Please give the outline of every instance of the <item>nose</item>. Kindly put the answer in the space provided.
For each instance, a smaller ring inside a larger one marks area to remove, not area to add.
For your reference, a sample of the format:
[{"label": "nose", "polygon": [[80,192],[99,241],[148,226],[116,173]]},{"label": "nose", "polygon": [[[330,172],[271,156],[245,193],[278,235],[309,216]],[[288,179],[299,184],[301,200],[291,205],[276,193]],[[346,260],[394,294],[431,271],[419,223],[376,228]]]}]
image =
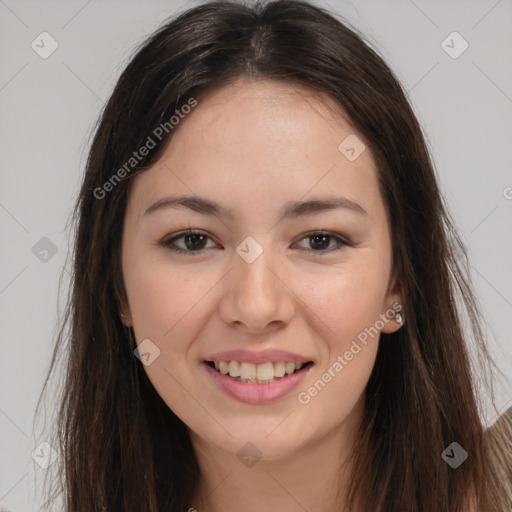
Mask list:
[{"label": "nose", "polygon": [[224,287],[223,294],[219,307],[220,317],[230,326],[250,334],[264,333],[280,329],[289,324],[295,313],[295,296],[292,290],[292,284],[286,276],[282,266],[278,265],[269,248],[265,250],[253,263],[248,263],[237,254],[234,254],[233,270],[223,279]]}]

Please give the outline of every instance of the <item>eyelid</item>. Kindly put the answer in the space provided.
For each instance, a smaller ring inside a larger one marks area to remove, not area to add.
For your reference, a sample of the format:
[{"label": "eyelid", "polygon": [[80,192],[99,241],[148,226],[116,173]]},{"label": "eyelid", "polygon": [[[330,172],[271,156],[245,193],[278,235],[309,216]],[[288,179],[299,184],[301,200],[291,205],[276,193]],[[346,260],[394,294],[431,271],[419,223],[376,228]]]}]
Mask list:
[{"label": "eyelid", "polygon": [[314,230],[309,232],[302,234],[298,240],[293,245],[306,239],[315,236],[324,235],[336,240],[338,243],[338,247],[333,248],[325,250],[321,250],[317,251],[310,249],[304,249],[309,253],[318,256],[326,255],[339,250],[345,246],[350,246],[351,244],[347,239],[340,235],[329,231],[323,230]]},{"label": "eyelid", "polygon": [[[164,239],[155,245],[160,245],[177,253],[197,255],[202,254],[207,249],[205,248],[195,251],[182,249],[177,247],[173,247],[172,244],[177,240],[188,235],[203,235],[208,239],[216,243],[212,236],[206,232],[198,229],[191,228],[173,234],[173,235]],[[340,250],[343,246],[351,246],[351,243],[344,237],[338,234],[329,231],[321,230],[314,230],[309,232],[301,234],[299,239],[291,245],[296,244],[314,236],[318,236],[325,235],[337,241],[339,247],[323,250],[302,249],[307,252],[316,256],[320,256]]]},{"label": "eyelid", "polygon": [[173,234],[156,243],[155,245],[160,246],[175,253],[180,254],[185,254],[194,256],[198,256],[203,254],[206,249],[205,248],[195,251],[183,249],[173,245],[177,240],[182,238],[188,235],[192,235],[196,234],[205,236],[208,242],[210,240],[216,243],[210,235],[206,232],[192,228],[191,228]]}]

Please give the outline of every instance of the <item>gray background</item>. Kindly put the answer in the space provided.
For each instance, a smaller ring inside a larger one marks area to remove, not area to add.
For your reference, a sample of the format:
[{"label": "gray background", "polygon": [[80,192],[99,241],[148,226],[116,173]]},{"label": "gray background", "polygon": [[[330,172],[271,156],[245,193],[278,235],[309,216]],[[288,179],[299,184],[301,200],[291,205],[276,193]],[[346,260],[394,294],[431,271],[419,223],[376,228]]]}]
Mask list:
[{"label": "gray background", "polygon": [[[0,146],[1,154],[0,223],[2,238],[0,269],[0,340],[2,351],[0,374],[0,504],[13,511],[36,511],[39,507],[33,496],[34,479],[39,479],[45,472],[30,456],[40,441],[32,433],[34,409],[49,362],[56,326],[58,306],[62,308],[65,290],[57,303],[59,275],[66,274],[68,245],[66,223],[80,183],[90,131],[119,74],[136,44],[173,13],[197,4],[168,1],[100,1],[64,2],[0,0]],[[488,323],[492,351],[506,374],[511,377],[512,257],[512,58],[512,1],[424,0],[361,0],[350,2],[333,0],[319,4],[343,15],[375,45],[403,83],[426,134],[440,177],[440,184],[470,252],[474,282]],[[47,60],[40,57],[30,45],[44,31],[50,33],[60,46]],[[470,44],[466,51],[454,59],[445,50],[458,53],[463,47],[458,36],[446,38],[455,30]],[[512,405],[512,391],[504,389],[499,395],[500,409]],[[58,252],[42,252],[49,247],[47,237]]]}]

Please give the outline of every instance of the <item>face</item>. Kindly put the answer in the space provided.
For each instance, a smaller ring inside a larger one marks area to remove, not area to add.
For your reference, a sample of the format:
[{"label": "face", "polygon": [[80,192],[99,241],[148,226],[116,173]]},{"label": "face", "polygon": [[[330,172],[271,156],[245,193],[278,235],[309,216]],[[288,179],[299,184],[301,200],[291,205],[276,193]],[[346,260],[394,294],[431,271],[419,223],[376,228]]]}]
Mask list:
[{"label": "face", "polygon": [[[393,332],[401,326],[391,317],[400,301],[391,272],[391,242],[386,211],[379,189],[374,158],[328,98],[307,90],[272,81],[258,82],[239,81],[209,94],[175,127],[171,141],[156,165],[136,176],[130,193],[123,232],[122,267],[128,301],[124,312],[126,325],[133,326],[148,377],[164,401],[189,428],[195,439],[234,455],[250,441],[270,460],[281,458],[360,421],[365,387],[375,362],[380,332]],[[161,199],[191,196],[196,200],[166,203]],[[261,379],[246,383],[238,379]]]}]

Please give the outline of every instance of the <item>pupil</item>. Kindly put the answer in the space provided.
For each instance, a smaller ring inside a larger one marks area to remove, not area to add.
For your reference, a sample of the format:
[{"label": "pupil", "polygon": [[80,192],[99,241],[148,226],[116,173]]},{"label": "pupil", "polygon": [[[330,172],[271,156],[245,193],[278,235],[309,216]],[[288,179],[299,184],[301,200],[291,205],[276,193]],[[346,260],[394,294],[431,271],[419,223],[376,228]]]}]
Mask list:
[{"label": "pupil", "polygon": [[[311,237],[311,246],[315,249],[326,249],[329,245],[329,235],[315,235]],[[317,241],[320,240],[320,242]]]},{"label": "pupil", "polygon": [[[201,248],[205,240],[205,236],[201,234],[190,234],[186,236],[186,244],[189,249],[196,249]],[[315,249],[324,249],[328,248],[330,235],[315,235],[310,238],[311,246]]]},{"label": "pupil", "polygon": [[[186,244],[189,249],[195,249],[200,248],[199,246],[203,243],[204,243],[205,236],[201,234],[190,234],[186,236]],[[191,243],[187,243],[191,240],[193,240],[193,242]]]}]

